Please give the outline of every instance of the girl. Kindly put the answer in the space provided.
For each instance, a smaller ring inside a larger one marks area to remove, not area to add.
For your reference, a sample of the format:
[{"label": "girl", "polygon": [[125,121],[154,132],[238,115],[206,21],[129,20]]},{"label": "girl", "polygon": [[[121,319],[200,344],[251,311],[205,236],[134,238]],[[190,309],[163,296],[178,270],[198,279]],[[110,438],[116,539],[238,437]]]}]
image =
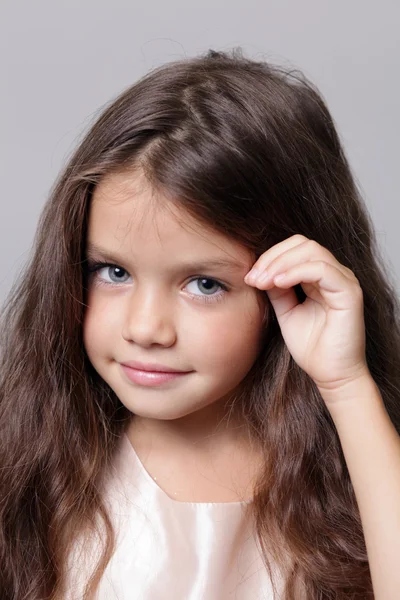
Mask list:
[{"label": "girl", "polygon": [[[400,595],[398,560],[400,553],[400,349],[399,306],[394,287],[379,256],[371,220],[356,187],[330,113],[315,87],[302,74],[245,58],[240,50],[175,61],[153,70],[118,97],[95,122],[61,174],[41,215],[32,259],[12,291],[2,312],[0,388],[0,597],[4,600],[80,598],[160,600],[360,599],[393,600]],[[257,271],[255,280],[247,274],[253,266]]]}]

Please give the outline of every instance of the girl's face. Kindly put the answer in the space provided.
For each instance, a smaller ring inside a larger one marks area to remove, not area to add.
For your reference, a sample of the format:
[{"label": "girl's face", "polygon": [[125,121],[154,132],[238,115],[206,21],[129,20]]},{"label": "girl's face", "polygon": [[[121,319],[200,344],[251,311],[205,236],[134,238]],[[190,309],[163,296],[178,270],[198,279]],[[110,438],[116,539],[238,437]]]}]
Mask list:
[{"label": "girl's face", "polygon": [[[89,276],[87,303],[83,326],[84,344],[92,365],[131,412],[144,418],[170,420],[184,417],[227,400],[251,368],[261,348],[265,303],[260,292],[242,281],[254,262],[248,250],[237,243],[195,221],[180,209],[155,196],[140,173],[136,174],[115,174],[106,178],[95,188],[89,214],[87,255],[91,262],[104,261],[112,266],[103,267]],[[145,363],[157,363],[188,373],[166,383],[153,387],[131,382],[120,363],[136,360]],[[230,261],[225,265],[212,265],[217,260]],[[104,251],[90,251],[94,246],[101,247]]]}]

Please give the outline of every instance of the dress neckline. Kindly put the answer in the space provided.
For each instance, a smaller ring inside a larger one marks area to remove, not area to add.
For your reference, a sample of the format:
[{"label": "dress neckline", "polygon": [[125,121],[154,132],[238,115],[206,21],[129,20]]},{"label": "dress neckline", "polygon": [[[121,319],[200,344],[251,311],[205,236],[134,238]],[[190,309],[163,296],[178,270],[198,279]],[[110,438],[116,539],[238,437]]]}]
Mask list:
[{"label": "dress neckline", "polygon": [[122,443],[126,448],[127,455],[133,458],[143,476],[152,487],[168,502],[174,503],[176,505],[184,505],[198,507],[213,507],[217,508],[226,507],[243,507],[252,503],[253,499],[241,501],[215,502],[190,502],[180,501],[169,496],[157,483],[148,472],[141,461],[129,439],[126,433],[123,433],[122,438]]}]

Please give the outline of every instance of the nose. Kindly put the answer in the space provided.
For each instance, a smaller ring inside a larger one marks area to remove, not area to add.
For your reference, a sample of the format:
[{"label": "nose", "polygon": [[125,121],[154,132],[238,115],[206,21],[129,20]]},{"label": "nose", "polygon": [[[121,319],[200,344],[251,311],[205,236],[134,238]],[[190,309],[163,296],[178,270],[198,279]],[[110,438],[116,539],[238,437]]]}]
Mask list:
[{"label": "nose", "polygon": [[173,308],[166,292],[154,286],[150,289],[148,285],[147,288],[141,287],[141,290],[137,287],[127,299],[123,323],[122,337],[129,342],[133,342],[141,346],[146,347],[156,344],[164,346],[170,346],[176,341],[176,332],[174,322]]}]

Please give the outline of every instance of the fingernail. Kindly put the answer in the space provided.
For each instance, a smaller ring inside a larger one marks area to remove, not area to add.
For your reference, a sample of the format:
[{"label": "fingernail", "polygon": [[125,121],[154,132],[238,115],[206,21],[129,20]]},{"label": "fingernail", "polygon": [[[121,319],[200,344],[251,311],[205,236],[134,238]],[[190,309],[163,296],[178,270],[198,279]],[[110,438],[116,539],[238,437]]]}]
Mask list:
[{"label": "fingernail", "polygon": [[260,272],[259,270],[255,268],[250,271],[249,272],[245,277],[245,280],[248,281],[255,282],[260,274]]}]

